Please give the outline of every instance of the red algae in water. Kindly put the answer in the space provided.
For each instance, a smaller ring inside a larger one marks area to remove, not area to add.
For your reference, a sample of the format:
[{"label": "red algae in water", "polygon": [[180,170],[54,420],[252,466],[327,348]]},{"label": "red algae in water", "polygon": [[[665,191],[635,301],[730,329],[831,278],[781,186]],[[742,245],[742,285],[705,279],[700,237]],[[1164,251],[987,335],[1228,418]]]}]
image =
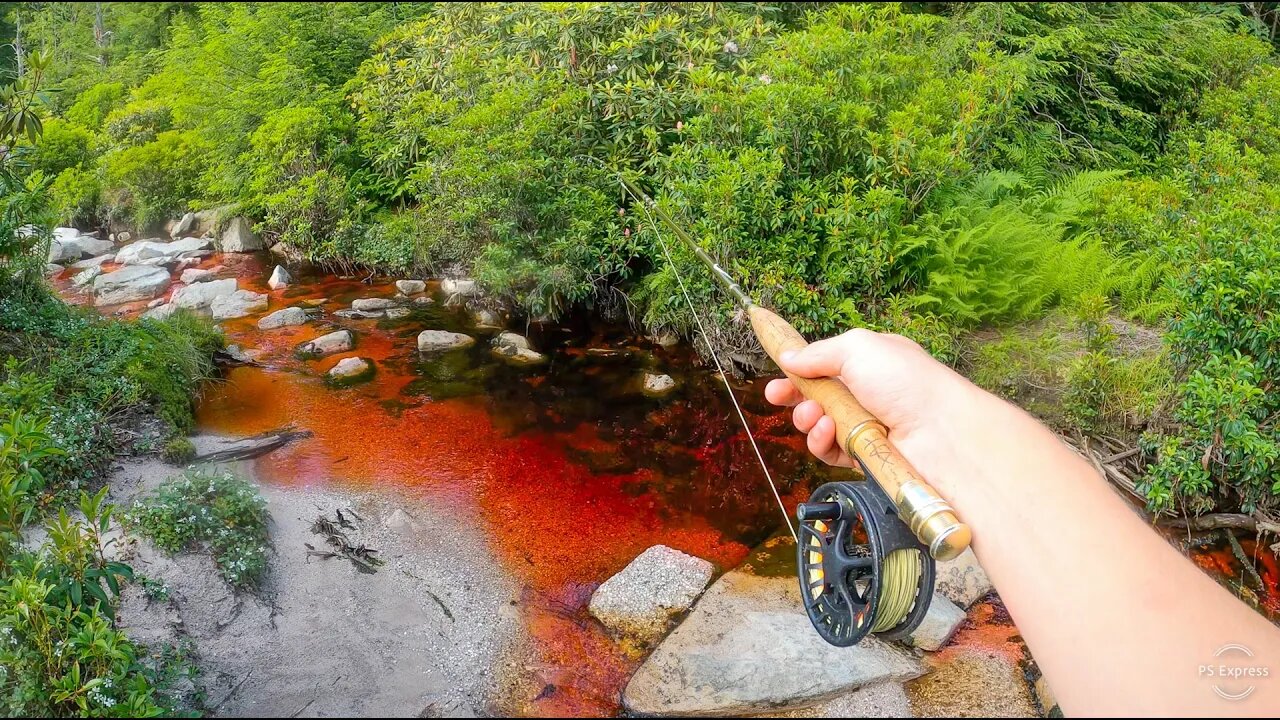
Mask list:
[{"label": "red algae in water", "polygon": [[[608,368],[565,363],[600,363],[587,352],[566,353],[567,361],[533,373],[512,369],[489,354],[483,337],[470,351],[422,359],[416,352],[415,332],[430,326],[473,333],[460,310],[420,306],[404,321],[349,319],[340,323],[355,334],[354,350],[320,359],[300,359],[293,353],[297,345],[340,326],[327,318],[296,327],[259,331],[254,317],[223,323],[230,340],[256,351],[261,366],[236,367],[205,391],[196,420],[203,431],[247,436],[292,424],[314,434],[255,461],[263,481],[289,485],[331,484],[394,486],[444,502],[477,519],[499,561],[525,585],[520,609],[532,643],[529,673],[534,687],[512,710],[523,715],[616,715],[622,687],[639,662],[611,640],[585,610],[594,589],[650,546],[661,543],[709,560],[724,570],[735,566],[782,521],[740,427],[734,425],[721,390],[708,379],[690,391],[705,394],[661,403],[623,392],[640,367],[610,358]],[[241,287],[269,293],[273,310],[317,297],[328,313],[348,306],[354,298],[394,296],[392,285],[330,278],[303,280],[279,291],[264,287],[265,264],[249,257],[225,263],[241,275]],[[790,433],[766,439],[766,452],[798,475],[783,488],[789,505],[807,495],[806,473],[823,471],[804,459],[802,440]],[[373,382],[341,390],[325,385],[323,373],[349,355],[373,359],[379,370]],[[774,436],[780,424],[769,407],[749,414],[761,433]],[[688,356],[664,356],[676,368],[689,363]],[[541,350],[554,351],[554,337],[537,340]]]}]

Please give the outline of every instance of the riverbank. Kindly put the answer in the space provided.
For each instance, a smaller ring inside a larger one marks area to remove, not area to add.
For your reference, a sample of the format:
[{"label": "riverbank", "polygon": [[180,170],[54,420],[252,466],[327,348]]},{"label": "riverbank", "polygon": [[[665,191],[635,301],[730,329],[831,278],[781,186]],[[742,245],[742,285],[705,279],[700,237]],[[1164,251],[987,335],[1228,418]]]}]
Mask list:
[{"label": "riverbank", "polygon": [[[200,655],[207,708],[215,714],[360,714],[475,713],[549,716],[614,715],[622,711],[623,693],[647,652],[616,641],[586,610],[595,589],[652,545],[663,544],[710,562],[722,582],[781,521],[722,388],[687,349],[585,318],[558,325],[513,321],[487,308],[467,282],[333,276],[302,266],[278,270],[271,254],[207,254],[174,270],[156,297],[106,308],[127,317],[186,302],[211,305],[224,296],[250,296],[256,307],[220,321],[236,361],[201,394],[196,423],[199,433],[245,437],[290,426],[300,434],[294,441],[239,467],[261,486],[273,517],[273,564],[263,594],[245,598],[220,586],[206,557],[162,558],[142,544],[140,570],[174,577],[181,597],[130,628],[162,639],[186,633]],[[944,651],[919,658],[925,677],[881,695],[795,701],[807,714],[837,712],[859,698],[886,713],[904,697],[917,714],[952,714],[1001,707],[1035,713],[1034,666],[998,599],[978,595],[961,602],[969,615]],[[813,462],[783,414],[763,402],[760,379],[733,382],[789,506],[836,472]],[[369,576],[340,560],[308,557],[311,521],[339,509],[354,509],[359,539],[396,560]],[[335,380],[334,369],[357,359],[373,372]],[[155,480],[117,478],[127,495]],[[58,277],[69,298],[84,298]],[[666,377],[660,393],[647,381]]]},{"label": "riverbank", "polygon": [[[258,590],[237,592],[222,579],[209,556],[201,551],[168,556],[143,539],[131,537],[122,557],[150,582],[164,587],[163,597],[153,597],[139,584],[126,590],[118,616],[127,635],[151,647],[191,644],[200,673],[195,681],[206,713],[219,716],[295,717],[300,716],[455,716],[501,714],[498,691],[524,639],[515,609],[518,588],[484,548],[487,542],[467,523],[432,504],[369,490],[354,492],[338,487],[284,487],[258,484],[270,514],[271,560],[264,582]],[[385,564],[369,574],[343,558],[322,559],[308,553],[308,545],[326,547],[310,527],[318,515],[332,516],[341,509],[355,526],[347,534],[376,551]],[[152,459],[124,462],[110,477],[113,499],[123,507],[181,470]],[[229,468],[252,479],[252,463],[233,463]]]}]

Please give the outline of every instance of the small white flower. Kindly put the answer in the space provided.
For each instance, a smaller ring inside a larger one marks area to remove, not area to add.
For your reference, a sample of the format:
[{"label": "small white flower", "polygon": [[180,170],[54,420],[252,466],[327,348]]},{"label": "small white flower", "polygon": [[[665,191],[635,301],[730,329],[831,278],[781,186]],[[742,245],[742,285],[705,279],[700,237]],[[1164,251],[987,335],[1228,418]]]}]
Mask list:
[{"label": "small white flower", "polygon": [[619,68],[616,64],[611,63],[606,67],[606,72],[612,74],[617,72]]},{"label": "small white flower", "polygon": [[724,52],[732,54],[736,54],[739,50],[738,45],[732,39],[724,43],[723,48]]},{"label": "small white flower", "polygon": [[766,85],[771,84],[772,80],[771,76],[766,73],[760,75],[759,78],[760,82]]}]

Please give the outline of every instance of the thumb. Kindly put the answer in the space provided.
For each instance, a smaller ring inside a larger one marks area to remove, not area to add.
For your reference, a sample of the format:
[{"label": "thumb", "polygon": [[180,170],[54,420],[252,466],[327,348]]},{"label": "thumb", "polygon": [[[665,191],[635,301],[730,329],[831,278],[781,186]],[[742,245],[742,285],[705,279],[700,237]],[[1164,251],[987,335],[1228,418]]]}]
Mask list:
[{"label": "thumb", "polygon": [[777,361],[784,371],[806,378],[840,377],[843,367],[850,354],[849,350],[841,335],[812,343],[801,349],[783,352]]}]

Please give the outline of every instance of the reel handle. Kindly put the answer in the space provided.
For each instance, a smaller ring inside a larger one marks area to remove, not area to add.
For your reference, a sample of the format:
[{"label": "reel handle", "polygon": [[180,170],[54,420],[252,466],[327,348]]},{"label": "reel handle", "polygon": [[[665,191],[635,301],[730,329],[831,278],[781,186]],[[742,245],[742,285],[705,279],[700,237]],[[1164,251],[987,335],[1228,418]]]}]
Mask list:
[{"label": "reel handle", "polygon": [[[865,409],[842,382],[834,378],[809,379],[786,373],[789,379],[805,397],[819,403],[836,424],[837,437],[848,454],[860,463],[868,476],[877,483],[898,509],[900,516],[937,561],[957,557],[971,542],[971,530],[956,515],[953,509],[919,474],[889,441],[887,429],[877,418]],[[757,305],[751,305],[747,310],[753,329],[767,354],[776,362],[783,352],[805,348],[809,344],[791,325],[775,313]]]}]

